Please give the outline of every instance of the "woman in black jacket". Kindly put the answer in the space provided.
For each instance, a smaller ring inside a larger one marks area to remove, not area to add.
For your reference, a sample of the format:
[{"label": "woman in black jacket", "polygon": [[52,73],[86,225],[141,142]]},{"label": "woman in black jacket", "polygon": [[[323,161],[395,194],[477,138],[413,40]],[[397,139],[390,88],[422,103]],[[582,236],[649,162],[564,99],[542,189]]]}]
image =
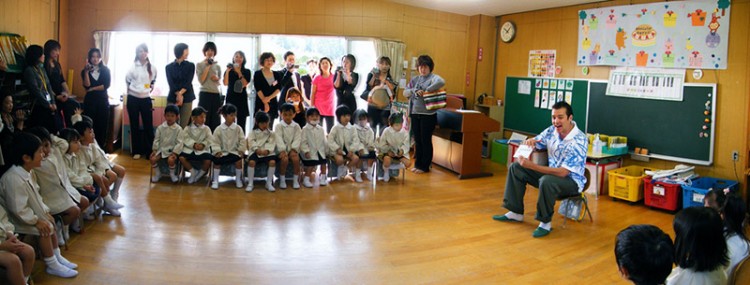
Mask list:
[{"label": "woman in black jacket", "polygon": [[110,86],[111,80],[111,74],[109,69],[105,66],[101,60],[101,51],[96,48],[91,48],[88,53],[88,60],[86,65],[81,72],[81,77],[86,93],[83,104],[84,110],[84,114],[92,118],[94,125],[93,127],[97,143],[104,148],[107,136],[109,116],[109,99],[107,90]]}]

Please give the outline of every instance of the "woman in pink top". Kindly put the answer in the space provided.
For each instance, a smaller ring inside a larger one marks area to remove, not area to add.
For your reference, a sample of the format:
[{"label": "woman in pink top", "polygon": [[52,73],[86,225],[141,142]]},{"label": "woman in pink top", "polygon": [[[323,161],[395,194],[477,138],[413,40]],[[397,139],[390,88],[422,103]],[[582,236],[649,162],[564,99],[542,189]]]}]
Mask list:
[{"label": "woman in pink top", "polygon": [[327,131],[329,133],[334,123],[334,105],[335,91],[333,81],[333,77],[331,73],[332,64],[329,58],[323,57],[320,61],[319,66],[320,74],[313,79],[311,95],[310,99],[312,103],[319,111],[326,124]]}]

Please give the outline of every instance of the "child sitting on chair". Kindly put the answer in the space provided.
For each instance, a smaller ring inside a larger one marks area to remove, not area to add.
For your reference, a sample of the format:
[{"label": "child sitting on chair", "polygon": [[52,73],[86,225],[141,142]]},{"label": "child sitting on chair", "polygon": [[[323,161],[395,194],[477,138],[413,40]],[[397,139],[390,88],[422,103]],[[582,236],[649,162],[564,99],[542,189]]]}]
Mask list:
[{"label": "child sitting on chair", "polygon": [[[182,130],[178,139],[179,143],[177,149],[182,151],[179,156],[180,161],[185,169],[191,173],[188,183],[192,184],[198,181],[202,176],[206,174],[210,167],[213,157],[210,151],[211,144],[213,140],[210,128],[204,124],[206,119],[206,110],[199,106],[192,110],[191,117],[192,123]],[[201,168],[196,169],[189,161],[202,161]]]},{"label": "child sitting on chair", "polygon": [[326,141],[325,129],[321,124],[320,118],[321,118],[319,110],[313,107],[306,110],[306,115],[307,123],[302,129],[300,148],[300,156],[302,164],[305,168],[305,172],[303,180],[303,185],[308,188],[312,188],[315,180],[315,169],[319,164],[320,170],[319,184],[323,186],[327,185],[326,170],[327,170],[326,151],[327,146]]},{"label": "child sitting on chair", "polygon": [[302,138],[302,129],[293,119],[295,115],[295,110],[293,105],[285,102],[280,109],[282,119],[276,127],[274,132],[277,137],[277,148],[279,152],[280,168],[280,176],[279,187],[283,189],[287,188],[286,181],[286,173],[290,159],[293,167],[293,189],[300,189],[299,181],[300,165],[300,160],[299,151]]},{"label": "child sitting on chair", "polygon": [[617,234],[615,242],[615,256],[619,271],[623,278],[631,281],[635,284],[664,284],[667,277],[671,272],[674,253],[674,249],[672,241],[669,236],[656,226],[650,225],[632,225],[621,231]]},{"label": "child sitting on chair", "polygon": [[[89,208],[90,203],[96,200],[100,195],[101,188],[94,182],[92,175],[88,173],[86,165],[79,155],[81,146],[80,142],[81,136],[75,129],[67,128],[60,131],[60,137],[66,141],[68,146],[63,157],[64,163],[70,183],[77,191],[81,195],[78,205],[82,213],[85,213],[84,218],[93,219],[93,208]],[[80,233],[80,225],[74,223],[73,230]]]},{"label": "child sitting on chair", "polygon": [[[372,179],[373,171],[373,163],[376,158],[376,144],[374,130],[370,127],[368,114],[365,110],[359,109],[354,112],[353,118],[354,120],[354,125],[360,142],[363,146],[363,149],[359,151],[358,155],[361,162],[361,170],[366,173],[365,177],[369,180]],[[359,177],[357,173],[355,179]]]},{"label": "child sitting on chair", "polygon": [[35,257],[35,251],[31,246],[21,241],[14,234],[15,227],[9,222],[6,210],[0,205],[0,268],[4,268],[6,273],[4,278],[12,284],[16,285],[27,284],[34,265]]},{"label": "child sitting on chair", "polygon": [[239,125],[235,123],[237,116],[237,107],[230,103],[228,103],[219,109],[219,113],[224,117],[224,123],[215,128],[213,136],[215,148],[213,149],[214,157],[213,159],[214,167],[212,174],[212,180],[211,189],[218,189],[219,185],[219,176],[222,165],[230,164],[234,164],[235,168],[235,183],[237,188],[242,188],[243,184],[242,179],[242,158],[247,148],[244,131]]},{"label": "child sitting on chair", "polygon": [[666,285],[687,284],[726,284],[727,278],[724,267],[728,265],[727,249],[721,217],[717,211],[706,207],[688,207],[679,212],[675,217],[673,224],[675,235],[675,241],[674,262],[676,266],[667,278]]},{"label": "child sitting on chair", "polygon": [[110,184],[107,175],[116,173],[107,167],[111,165],[107,162],[106,164],[99,158],[100,154],[95,148],[96,143],[94,139],[93,126],[90,121],[86,120],[75,122],[74,128],[81,136],[81,144],[78,156],[84,164],[85,168],[94,181],[100,188],[100,195],[103,199],[104,208],[106,212],[113,216],[121,216],[119,209],[123,207],[113,199],[112,195],[114,191],[109,189]]},{"label": "child sitting on chair", "polygon": [[70,262],[62,256],[60,251],[55,233],[54,219],[49,212],[49,208],[42,202],[42,198],[39,194],[39,186],[33,178],[31,173],[32,169],[41,167],[43,157],[42,142],[35,136],[28,133],[19,133],[13,138],[9,160],[13,165],[0,179],[0,202],[9,215],[9,219],[18,233],[28,234],[38,236],[38,245],[41,250],[43,259],[46,265],[46,272],[51,275],[67,278],[75,277],[78,273],[76,264]]},{"label": "child sitting on chair", "polygon": [[255,168],[258,163],[268,163],[268,168],[267,172],[266,189],[270,192],[274,192],[273,179],[275,174],[276,158],[277,160],[276,151],[277,144],[276,137],[269,128],[270,117],[266,112],[260,111],[255,114],[255,122],[254,129],[248,134],[247,143],[249,154],[247,176],[249,181],[246,187],[246,192],[252,192],[253,188]]},{"label": "child sitting on chair", "polygon": [[156,130],[152,148],[152,153],[149,158],[155,175],[152,178],[152,182],[155,183],[159,181],[162,175],[158,162],[163,159],[167,159],[167,163],[169,168],[169,175],[172,182],[177,182],[179,178],[176,172],[176,162],[179,156],[175,151],[179,143],[178,138],[182,130],[181,126],[176,123],[180,112],[179,107],[173,104],[165,106],[164,114],[165,122],[158,126]]},{"label": "child sitting on chair", "polygon": [[60,216],[62,224],[56,223],[56,232],[59,244],[63,246],[68,234],[68,226],[77,221],[80,214],[80,210],[76,204],[80,201],[81,194],[70,183],[63,158],[63,153],[68,151],[68,144],[65,140],[49,134],[46,128],[38,126],[28,130],[28,132],[36,136],[42,141],[43,156],[44,156],[41,167],[37,168],[33,171],[33,176],[39,185],[44,204],[50,208],[50,213],[54,216]]},{"label": "child sitting on chair", "polygon": [[356,182],[362,182],[359,165],[359,157],[357,153],[364,149],[358,138],[357,132],[354,127],[350,124],[351,116],[351,110],[346,106],[342,105],[337,107],[335,113],[338,124],[334,125],[329,134],[327,140],[329,156],[333,158],[334,162],[337,167],[337,176],[340,181],[347,176],[349,167],[354,168],[354,173]]},{"label": "child sitting on chair", "polygon": [[295,122],[302,128],[306,125],[306,110],[304,100],[300,90],[295,87],[291,87],[287,92],[286,98],[286,102],[292,105],[294,113],[293,120]]},{"label": "child sitting on chair", "polygon": [[[110,193],[114,203],[112,207],[119,209],[124,206],[116,202],[118,198],[120,189],[123,182],[124,177],[126,173],[126,169],[122,166],[108,160],[106,153],[98,144],[95,139],[95,134],[92,128],[90,133],[84,133],[77,129],[82,137],[81,142],[83,151],[89,154],[91,160],[93,158],[94,172],[101,175],[102,180],[108,190],[112,187]],[[86,121],[93,127],[93,122],[91,118],[87,116],[81,116],[82,110],[77,109],[75,114],[71,119],[74,123],[74,129],[77,121]],[[115,214],[111,213],[115,216],[119,216],[119,213]],[[105,197],[104,193],[102,196]]]},{"label": "child sitting on chair", "polygon": [[410,165],[409,155],[408,154],[410,146],[409,135],[403,128],[403,115],[399,113],[392,113],[388,119],[389,127],[385,128],[378,140],[378,158],[383,164],[383,181],[388,182],[390,178],[389,168],[394,160],[403,164],[404,168],[408,168]]}]

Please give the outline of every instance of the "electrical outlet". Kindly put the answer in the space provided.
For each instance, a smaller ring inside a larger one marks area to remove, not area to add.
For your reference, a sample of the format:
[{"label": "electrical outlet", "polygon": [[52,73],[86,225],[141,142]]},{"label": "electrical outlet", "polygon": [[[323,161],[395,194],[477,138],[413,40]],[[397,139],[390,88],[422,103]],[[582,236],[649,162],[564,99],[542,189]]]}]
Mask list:
[{"label": "electrical outlet", "polygon": [[735,149],[732,153],[732,160],[734,161],[738,161],[739,157],[739,152],[736,150]]}]

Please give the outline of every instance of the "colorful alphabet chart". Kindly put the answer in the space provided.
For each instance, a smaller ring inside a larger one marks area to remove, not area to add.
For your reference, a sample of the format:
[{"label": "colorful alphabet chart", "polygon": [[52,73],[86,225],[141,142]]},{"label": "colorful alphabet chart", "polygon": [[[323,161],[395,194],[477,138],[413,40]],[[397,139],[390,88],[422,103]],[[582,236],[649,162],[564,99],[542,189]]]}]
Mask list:
[{"label": "colorful alphabet chart", "polygon": [[529,53],[529,62],[528,77],[545,77],[554,78],[555,74],[556,66],[555,67],[556,59],[556,50],[531,50]]},{"label": "colorful alphabet chart", "polygon": [[726,69],[728,60],[727,56],[731,0],[713,0],[711,1],[680,1],[608,7],[578,11],[578,50],[577,65],[582,66],[593,66],[597,65],[672,68]]}]

